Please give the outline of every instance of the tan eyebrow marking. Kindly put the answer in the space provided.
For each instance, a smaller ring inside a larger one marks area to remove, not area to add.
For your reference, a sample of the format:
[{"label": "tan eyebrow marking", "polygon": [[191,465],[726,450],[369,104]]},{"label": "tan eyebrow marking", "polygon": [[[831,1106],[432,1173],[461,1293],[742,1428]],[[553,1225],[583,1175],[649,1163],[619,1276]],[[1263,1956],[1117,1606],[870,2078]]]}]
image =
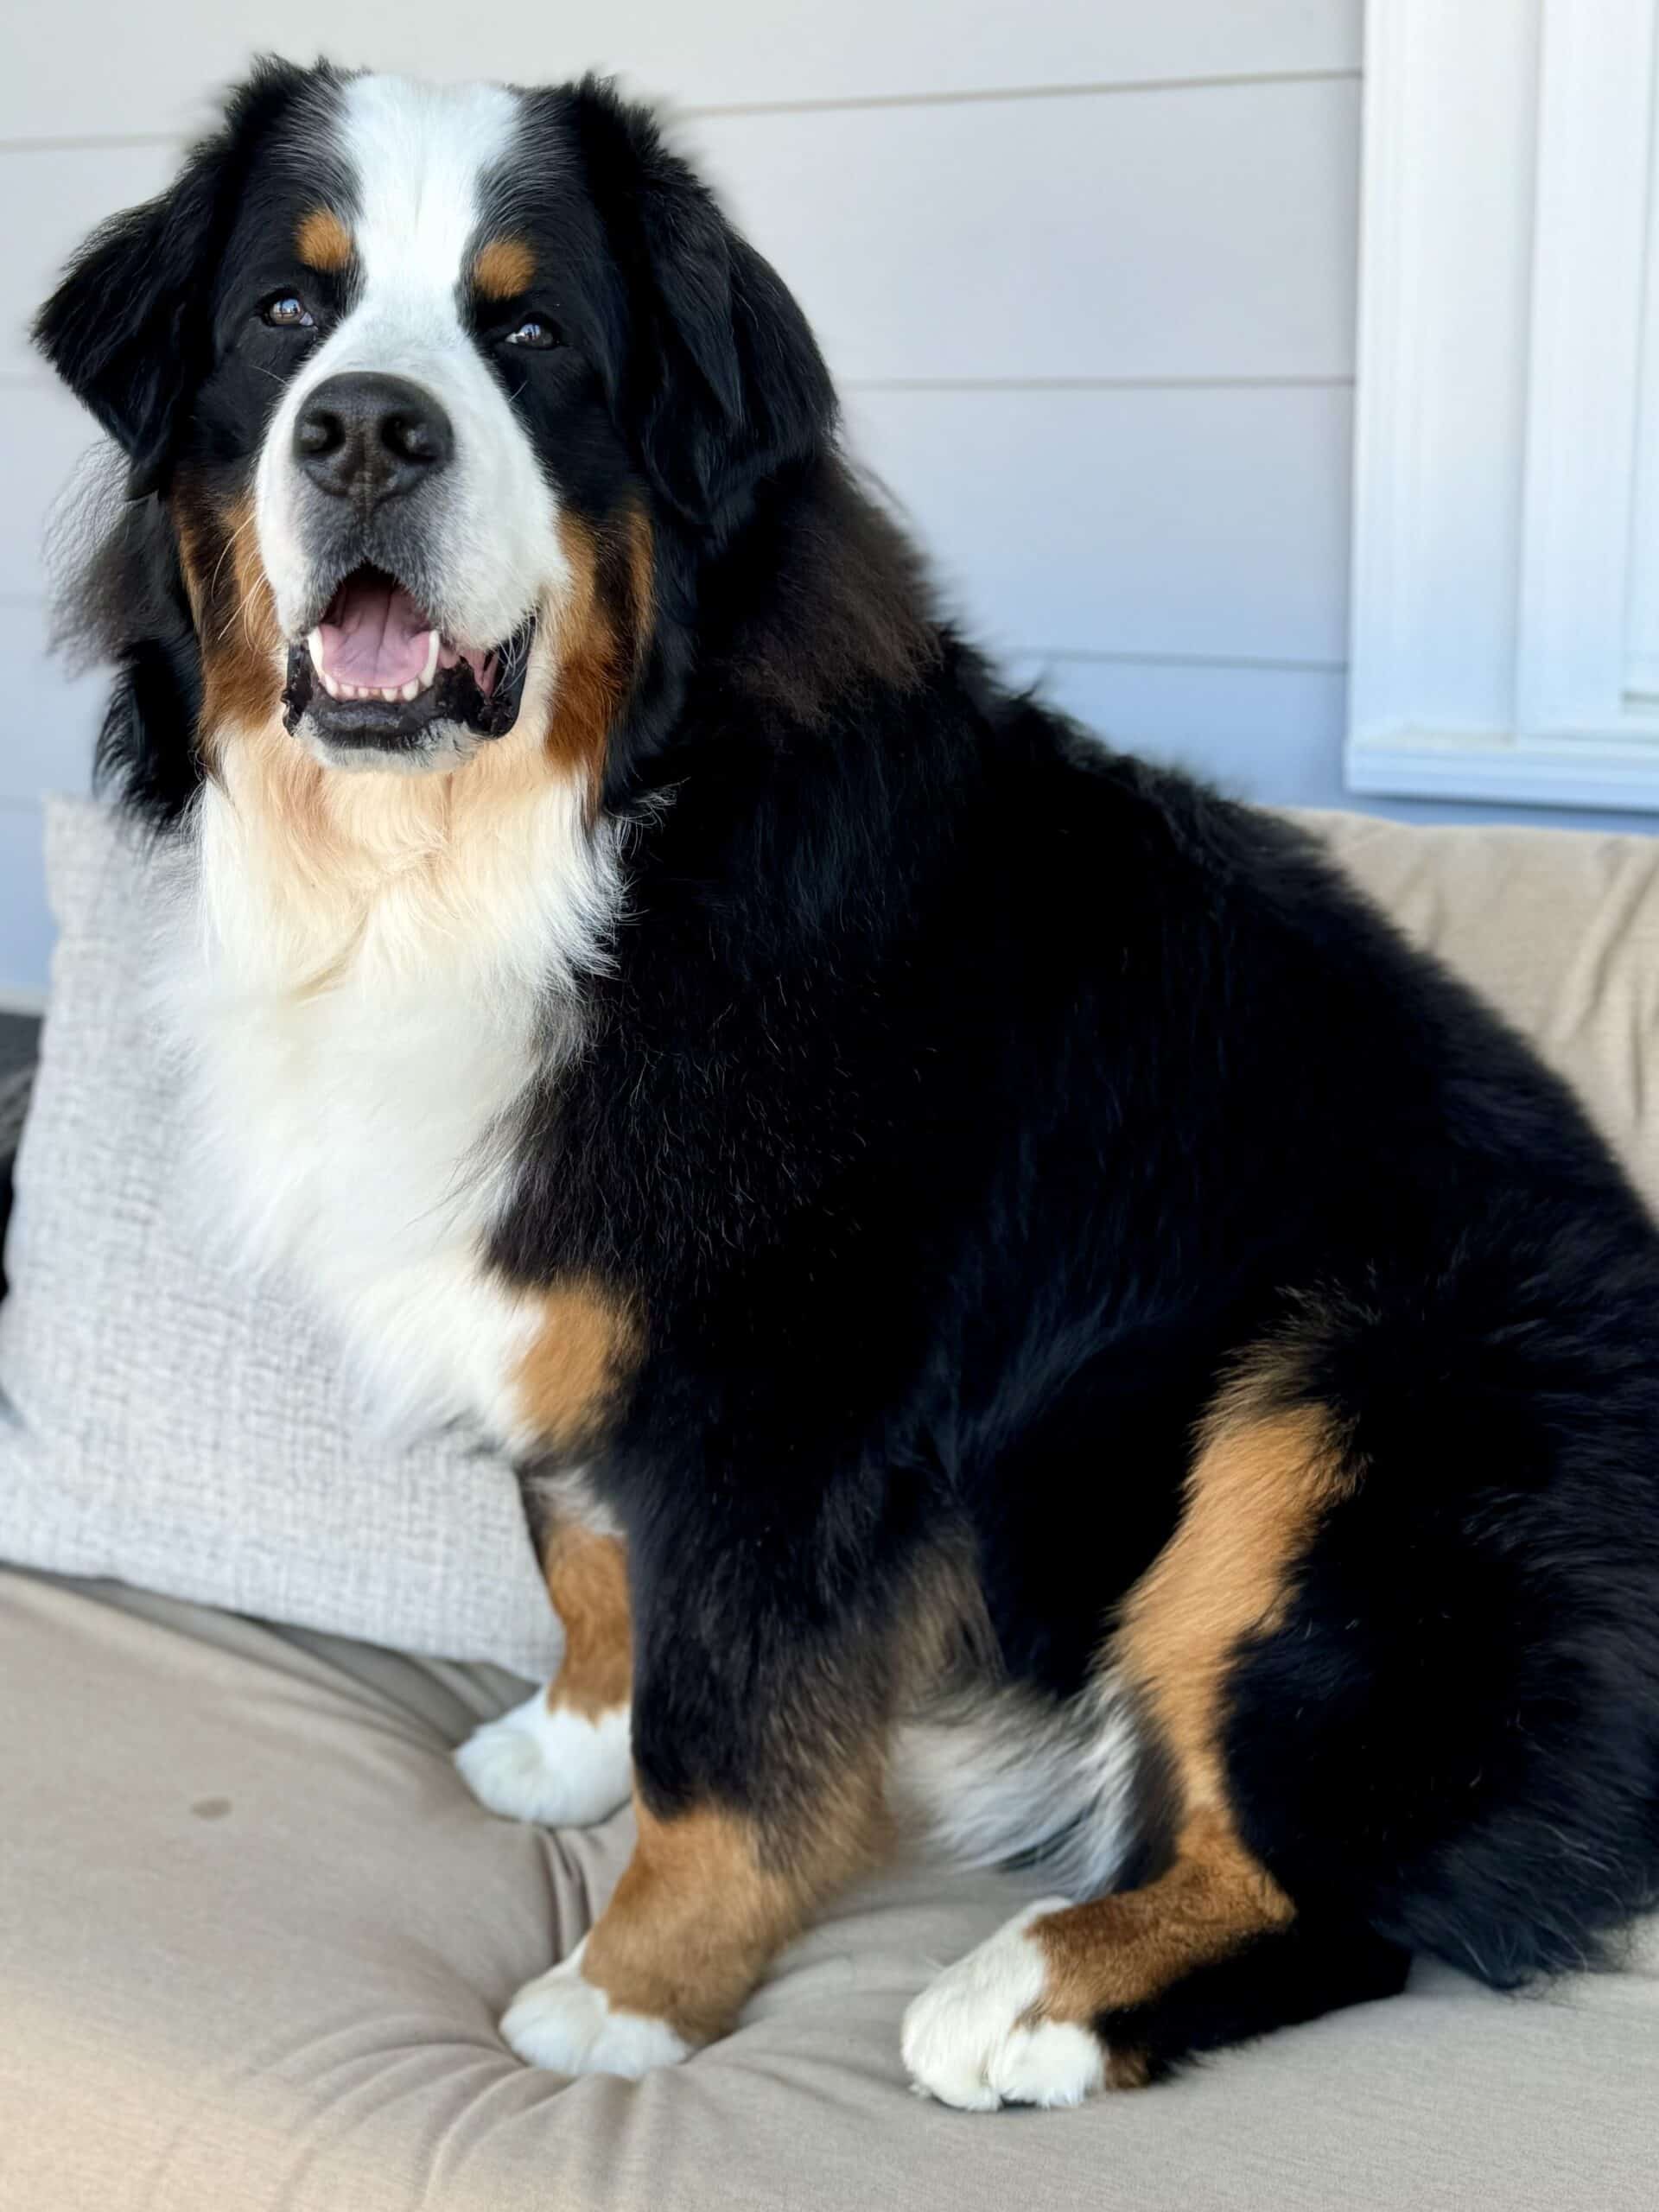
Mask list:
[{"label": "tan eyebrow marking", "polygon": [[473,276],[475,289],[484,299],[499,301],[516,297],[529,289],[536,272],[535,255],[527,242],[516,237],[500,237],[488,240],[479,251],[474,261]]},{"label": "tan eyebrow marking", "polygon": [[308,266],[321,272],[340,274],[350,265],[353,252],[352,239],[340,218],[329,208],[320,206],[310,209],[300,220],[296,230],[296,245],[300,259]]}]

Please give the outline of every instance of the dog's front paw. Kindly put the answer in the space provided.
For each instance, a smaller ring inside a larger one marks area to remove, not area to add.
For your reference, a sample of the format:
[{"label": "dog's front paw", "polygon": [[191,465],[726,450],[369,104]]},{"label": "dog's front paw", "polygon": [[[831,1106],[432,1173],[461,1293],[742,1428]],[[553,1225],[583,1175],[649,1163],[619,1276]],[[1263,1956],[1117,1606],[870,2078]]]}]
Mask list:
[{"label": "dog's front paw", "polygon": [[693,2049],[664,2020],[614,2008],[606,1993],[585,1980],[580,1969],[585,1942],[561,1963],[519,1990],[501,2021],[501,2035],[516,2054],[531,2066],[570,2075],[603,2072],[633,2078],[683,2060]]},{"label": "dog's front paw", "polygon": [[963,2110],[994,2110],[1003,2105],[1070,2106],[1080,2103],[1104,2086],[1103,2053],[1099,2041],[1089,2027],[1040,2018],[1046,1979],[1045,1955],[1027,1930],[1033,1919],[1065,1907],[1066,1899],[1052,1898],[1033,1904],[934,1980],[907,2010],[902,2029],[902,2055],[916,2090]]},{"label": "dog's front paw", "polygon": [[455,1754],[456,1764],[474,1796],[487,1808],[504,1816],[551,1826],[588,1826],[601,1821],[627,1802],[632,1788],[629,1716],[626,1707],[618,1707],[591,1720],[568,1707],[550,1707],[546,1691],[539,1691],[522,1705],[476,1730]]}]

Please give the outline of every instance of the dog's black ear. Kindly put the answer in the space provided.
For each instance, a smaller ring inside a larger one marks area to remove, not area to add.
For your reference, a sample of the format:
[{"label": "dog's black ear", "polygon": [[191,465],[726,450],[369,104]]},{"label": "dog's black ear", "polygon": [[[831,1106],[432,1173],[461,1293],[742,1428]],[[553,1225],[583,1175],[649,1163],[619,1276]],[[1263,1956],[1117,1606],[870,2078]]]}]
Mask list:
[{"label": "dog's black ear", "polygon": [[102,224],[76,254],[58,289],[41,309],[34,326],[35,340],[54,368],[130,457],[133,493],[152,492],[164,477],[184,409],[198,377],[200,346],[194,328],[210,280],[209,254],[218,202],[217,158],[206,149],[194,156],[178,181],[163,195]]},{"label": "dog's black ear", "polygon": [[202,660],[172,523],[161,500],[151,499],[123,500],[111,528],[61,593],[56,611],[57,643],[76,664],[112,664],[117,673],[97,744],[95,783],[149,825],[164,828],[178,819],[200,784],[202,770],[195,743],[203,693]]},{"label": "dog's black ear", "polygon": [[130,457],[131,493],[150,493],[164,483],[179,435],[209,358],[214,280],[243,176],[255,146],[303,86],[321,73],[266,60],[228,99],[224,128],[194,149],[175,185],[150,201],[110,219],[87,238],[34,321],[33,338],[49,362]]},{"label": "dog's black ear", "polygon": [[577,125],[596,200],[629,289],[629,337],[613,382],[618,411],[652,487],[683,518],[720,542],[744,518],[763,480],[823,448],[832,433],[836,407],[829,373],[804,315],[772,266],[739,235],[685,162],[665,149],[653,117],[618,97],[608,84],[589,79],[576,94]]}]

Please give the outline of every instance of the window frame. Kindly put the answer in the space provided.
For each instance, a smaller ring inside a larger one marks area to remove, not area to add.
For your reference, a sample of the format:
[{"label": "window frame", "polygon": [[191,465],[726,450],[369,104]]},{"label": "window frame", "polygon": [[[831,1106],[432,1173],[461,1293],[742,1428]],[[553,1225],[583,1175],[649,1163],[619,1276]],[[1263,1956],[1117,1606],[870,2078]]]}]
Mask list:
[{"label": "window frame", "polygon": [[1659,811],[1659,697],[1641,697],[1630,624],[1639,447],[1659,435],[1641,409],[1659,407],[1659,270],[1650,274],[1659,0],[1368,0],[1347,785],[1358,793]]}]

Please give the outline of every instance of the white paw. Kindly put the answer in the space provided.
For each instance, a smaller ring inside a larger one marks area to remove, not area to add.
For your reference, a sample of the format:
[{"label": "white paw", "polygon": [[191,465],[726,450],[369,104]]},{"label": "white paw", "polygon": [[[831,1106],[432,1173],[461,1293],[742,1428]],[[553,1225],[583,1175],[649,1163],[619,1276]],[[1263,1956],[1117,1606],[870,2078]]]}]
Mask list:
[{"label": "white paw", "polygon": [[626,1707],[616,1707],[593,1722],[567,1708],[550,1709],[544,1691],[539,1691],[520,1706],[477,1730],[455,1753],[455,1763],[474,1796],[489,1809],[507,1817],[552,1826],[586,1826],[603,1819],[626,1802],[632,1789],[629,1715]]},{"label": "white paw", "polygon": [[916,2090],[960,2109],[992,2111],[1007,2103],[1052,2107],[1077,2105],[1103,2088],[1104,2075],[1103,2049],[1091,2031],[1053,2020],[1027,2024],[1026,2017],[1044,1994],[1046,1959],[1038,1942],[1026,1931],[1033,1918],[1065,1908],[1067,1899],[1050,1897],[1030,1905],[969,1955],[940,1974],[908,2008],[902,2027],[902,2055]]},{"label": "white paw", "polygon": [[634,2078],[685,2059],[693,2048],[662,2019],[613,2008],[607,1993],[585,1980],[580,1970],[585,1940],[567,1959],[518,1991],[501,2022],[501,2033],[513,2051],[529,2065],[569,2075],[604,2073]]}]

